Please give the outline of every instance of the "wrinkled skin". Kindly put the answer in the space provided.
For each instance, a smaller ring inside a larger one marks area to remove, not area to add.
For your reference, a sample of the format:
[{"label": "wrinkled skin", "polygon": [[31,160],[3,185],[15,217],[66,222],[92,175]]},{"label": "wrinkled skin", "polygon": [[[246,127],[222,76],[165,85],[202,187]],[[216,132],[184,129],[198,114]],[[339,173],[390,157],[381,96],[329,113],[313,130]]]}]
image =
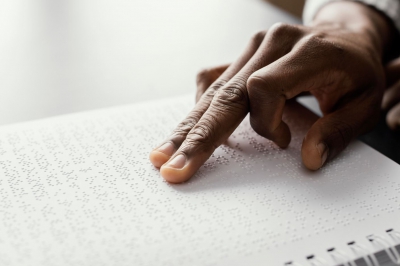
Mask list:
[{"label": "wrinkled skin", "polygon": [[[366,20],[365,24],[351,24],[321,21],[311,26],[276,24],[267,30],[259,32],[252,37],[247,47],[240,57],[232,64],[204,70],[199,73],[197,80],[198,90],[196,96],[197,103],[193,109],[164,142],[151,152],[150,159],[154,166],[159,167],[161,174],[168,182],[179,183],[188,180],[212,154],[216,148],[226,140],[249,112],[251,126],[260,135],[271,140],[282,148],[288,147],[291,137],[291,133],[286,123],[282,121],[282,114],[285,102],[305,92],[310,93],[316,97],[324,116],[315,122],[304,138],[301,152],[304,165],[311,170],[317,170],[343,150],[351,140],[372,128],[378,120],[385,83],[385,75],[382,60],[386,37],[381,35],[381,26],[386,23],[375,13],[368,8],[354,3],[347,3],[352,21],[357,18],[355,11],[360,11],[360,18],[373,16],[373,22]],[[326,17],[342,17],[342,13],[334,13],[320,14]],[[341,9],[342,3],[328,5]]]}]

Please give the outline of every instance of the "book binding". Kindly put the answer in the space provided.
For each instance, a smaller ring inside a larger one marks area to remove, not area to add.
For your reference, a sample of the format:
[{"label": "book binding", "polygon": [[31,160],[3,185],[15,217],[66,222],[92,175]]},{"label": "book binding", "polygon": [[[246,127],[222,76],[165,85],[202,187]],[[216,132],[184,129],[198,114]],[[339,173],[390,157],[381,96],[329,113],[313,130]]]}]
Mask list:
[{"label": "book binding", "polygon": [[400,232],[393,229],[388,229],[383,235],[376,235],[374,234],[366,236],[367,239],[377,252],[372,252],[365,246],[354,241],[348,242],[347,245],[349,248],[348,252],[333,247],[326,250],[331,260],[329,262],[324,259],[314,255],[310,255],[306,257],[308,264],[306,265],[301,264],[294,261],[289,261],[283,264],[286,266],[324,266],[328,265],[347,266],[358,266],[362,265],[371,266],[391,266],[400,265]]}]

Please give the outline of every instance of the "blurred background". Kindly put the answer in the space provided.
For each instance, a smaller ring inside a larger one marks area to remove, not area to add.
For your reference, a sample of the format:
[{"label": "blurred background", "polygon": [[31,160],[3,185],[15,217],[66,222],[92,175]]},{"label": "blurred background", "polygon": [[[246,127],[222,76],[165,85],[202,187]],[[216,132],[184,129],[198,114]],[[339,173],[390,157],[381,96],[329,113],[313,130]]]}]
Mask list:
[{"label": "blurred background", "polygon": [[[242,51],[252,34],[267,28],[276,22],[299,23],[304,0],[205,0],[201,1],[187,0],[89,0],[41,0],[33,1],[14,0],[0,1],[0,125],[8,124],[57,115],[125,104],[190,93],[194,93],[196,73],[203,68],[232,62]],[[383,115],[378,127],[372,132],[359,138],[365,142],[394,160],[400,163],[400,136],[388,130]],[[312,98],[303,98],[301,102],[307,102],[317,108]]]},{"label": "blurred background", "polygon": [[[62,114],[117,105],[195,92],[195,74],[202,68],[231,62],[239,55],[253,33],[266,28],[278,21],[300,23],[297,18],[269,3],[261,0],[205,0],[201,1],[185,0],[148,0],[144,1],[120,0],[101,0],[97,1],[85,0],[42,0],[32,1],[15,0],[0,2],[0,125],[35,119]],[[296,1],[274,1],[289,4]],[[302,12],[299,4],[297,14]]]}]

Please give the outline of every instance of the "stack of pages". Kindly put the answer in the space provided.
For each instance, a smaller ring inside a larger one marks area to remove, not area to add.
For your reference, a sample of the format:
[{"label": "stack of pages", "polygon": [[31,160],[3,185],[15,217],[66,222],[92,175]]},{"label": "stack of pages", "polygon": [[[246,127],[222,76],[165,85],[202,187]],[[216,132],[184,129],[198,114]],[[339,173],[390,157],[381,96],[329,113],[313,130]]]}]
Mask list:
[{"label": "stack of pages", "polygon": [[302,165],[300,151],[303,137],[317,116],[298,104],[291,104],[286,109],[284,117],[292,132],[292,142],[287,149],[281,150],[271,142],[257,135],[251,128],[246,118],[225,144],[220,146],[190,182],[173,186],[164,181],[148,159],[149,152],[168,135],[193,106],[193,97],[187,96],[64,116],[0,127],[0,265],[97,265],[144,265],[328,265],[400,265],[400,166],[360,142],[354,142],[337,158],[318,171],[309,171]]}]

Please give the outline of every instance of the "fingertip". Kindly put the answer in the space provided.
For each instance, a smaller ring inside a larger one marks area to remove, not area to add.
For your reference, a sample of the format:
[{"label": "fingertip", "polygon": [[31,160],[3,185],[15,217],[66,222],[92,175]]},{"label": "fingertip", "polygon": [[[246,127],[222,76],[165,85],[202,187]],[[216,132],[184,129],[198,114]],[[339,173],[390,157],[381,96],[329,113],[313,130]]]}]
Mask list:
[{"label": "fingertip", "polygon": [[303,146],[301,153],[302,157],[303,164],[310,170],[318,170],[321,166],[321,160],[319,157],[317,151],[316,153],[316,149],[312,149],[308,147]]},{"label": "fingertip", "polygon": [[391,88],[386,91],[383,96],[381,103],[381,109],[385,111],[387,111],[397,103],[399,98],[398,94],[397,87],[393,88]]},{"label": "fingertip", "polygon": [[150,162],[156,167],[159,168],[164,164],[170,159],[170,156],[167,155],[163,153],[156,150],[154,150],[150,153],[149,158]]},{"label": "fingertip", "polygon": [[385,93],[382,99],[381,105],[381,109],[385,111],[387,111],[390,107],[390,99],[388,95],[386,94],[388,93]]},{"label": "fingertip", "polygon": [[276,131],[278,131],[274,140],[274,141],[280,148],[284,149],[288,147],[291,141],[291,133],[289,128],[286,123],[282,121],[279,127],[281,127]]},{"label": "fingertip", "polygon": [[255,120],[250,119],[250,122],[253,129],[256,133],[263,137],[273,141],[276,145],[283,149],[287,148],[289,145],[291,141],[291,133],[289,128],[285,122],[281,121],[281,122],[277,128],[271,132],[268,128],[261,123],[257,123],[257,121]]},{"label": "fingertip", "polygon": [[278,147],[282,149],[286,149],[289,145],[290,144],[290,140],[291,139],[280,142],[275,142],[275,143]]},{"label": "fingertip", "polygon": [[171,183],[181,183],[186,181],[190,178],[192,174],[189,172],[190,168],[190,164],[187,163],[187,158],[185,154],[179,154],[175,156],[169,161],[161,167],[160,172],[161,176],[167,181]]},{"label": "fingertip", "polygon": [[394,106],[399,102],[400,98],[400,82],[397,82],[396,84],[386,90],[383,96],[381,103],[381,109],[385,110],[386,111],[393,107]]},{"label": "fingertip", "polygon": [[161,175],[167,182],[175,184],[182,183],[190,179],[191,175],[188,174],[188,170],[187,167],[181,168],[183,169],[178,169],[167,166],[162,166],[160,170],[160,173]]},{"label": "fingertip", "polygon": [[308,142],[306,138],[304,139],[302,147],[301,152],[303,164],[309,169],[314,171],[320,169],[325,163],[328,157],[329,151],[329,149],[327,145],[323,142],[315,142],[309,141]]},{"label": "fingertip", "polygon": [[188,159],[187,154],[181,153],[178,150],[178,154],[172,158],[160,168],[160,174],[167,182],[172,183],[182,183],[187,181],[193,176],[209,157],[211,155],[208,153],[197,153],[195,157],[191,157],[191,159]]},{"label": "fingertip", "polygon": [[155,167],[159,168],[165,163],[169,160],[174,153],[176,149],[175,150],[175,145],[171,142],[167,142],[152,151],[149,156],[149,158],[152,163]]},{"label": "fingertip", "polygon": [[386,120],[387,124],[391,130],[396,131],[400,131],[400,105],[395,107],[391,110],[390,110],[386,117]]}]

